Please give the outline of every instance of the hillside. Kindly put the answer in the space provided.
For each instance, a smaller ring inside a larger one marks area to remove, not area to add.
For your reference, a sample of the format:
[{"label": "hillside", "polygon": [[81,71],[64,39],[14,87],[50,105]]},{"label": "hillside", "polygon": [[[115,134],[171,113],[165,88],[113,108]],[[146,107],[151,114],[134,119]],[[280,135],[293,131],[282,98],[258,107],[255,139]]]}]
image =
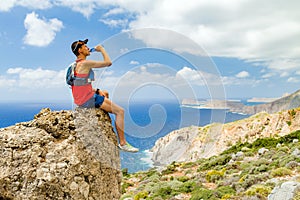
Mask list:
[{"label": "hillside", "polygon": [[152,158],[155,166],[163,166],[169,164],[174,161],[195,161],[202,158],[207,158],[218,154],[239,142],[252,142],[259,138],[270,137],[278,137],[283,136],[300,129],[300,108],[288,110],[272,114],[262,112],[247,118],[229,123],[223,124],[214,123],[203,127],[192,126],[173,131],[167,135],[157,140],[153,148],[152,147],[153,154]]},{"label": "hillside", "polygon": [[201,108],[218,109],[227,109],[231,112],[234,112],[247,114],[252,115],[261,112],[274,113],[286,110],[295,108],[300,107],[300,89],[292,94],[288,95],[267,103],[256,105],[248,106],[250,105],[245,105],[239,101],[229,100],[203,100],[187,99],[183,99],[182,104],[184,106],[189,106]]},{"label": "hillside", "polygon": [[281,98],[271,102],[263,104],[252,106],[245,106],[235,107],[237,106],[230,107],[230,111],[233,112],[239,112],[247,114],[253,114],[261,112],[273,113],[285,110],[296,108],[300,106],[300,89],[292,94]]},{"label": "hillside", "polygon": [[201,200],[199,199],[208,200],[224,199],[237,200],[300,200],[300,194],[298,191],[300,190],[300,131],[297,131],[282,137],[259,138],[252,143],[247,142],[243,143],[239,142],[219,155],[208,158],[204,158],[193,162],[173,162],[161,171],[154,168],[145,172],[141,172],[133,174],[127,174],[125,170],[123,172],[122,193],[123,191],[122,200],[139,200],[143,199],[152,200],[166,199],[171,200]]}]

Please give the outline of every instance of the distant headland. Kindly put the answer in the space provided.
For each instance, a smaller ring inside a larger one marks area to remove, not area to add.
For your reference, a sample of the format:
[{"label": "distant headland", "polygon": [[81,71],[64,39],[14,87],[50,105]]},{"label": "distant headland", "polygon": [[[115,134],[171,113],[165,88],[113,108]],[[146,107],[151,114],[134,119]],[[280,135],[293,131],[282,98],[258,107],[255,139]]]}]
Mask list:
[{"label": "distant headland", "polygon": [[224,109],[230,112],[234,112],[252,115],[260,112],[265,111],[269,113],[273,113],[278,112],[284,110],[295,108],[300,106],[300,90],[299,90],[291,94],[285,94],[280,98],[259,98],[255,97],[247,100],[247,102],[252,103],[261,103],[257,105],[246,105],[239,100],[228,100],[208,99],[210,100],[203,99],[199,100],[195,99],[183,99],[181,105],[181,106],[186,107],[191,107],[201,109]]}]

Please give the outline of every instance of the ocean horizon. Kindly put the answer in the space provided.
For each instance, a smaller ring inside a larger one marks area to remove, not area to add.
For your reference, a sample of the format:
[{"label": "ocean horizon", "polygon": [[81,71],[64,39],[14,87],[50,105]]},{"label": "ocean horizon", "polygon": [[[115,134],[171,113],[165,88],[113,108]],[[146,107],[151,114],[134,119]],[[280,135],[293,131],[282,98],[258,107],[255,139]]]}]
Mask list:
[{"label": "ocean horizon", "polygon": [[[227,123],[248,117],[247,115],[236,113],[227,112],[226,110],[200,109],[181,106],[180,102],[172,101],[163,101],[159,102],[141,102],[131,103],[130,105],[122,104],[121,105],[125,110],[125,135],[128,142],[134,146],[139,148],[141,152],[135,153],[120,152],[121,166],[123,168],[127,168],[130,173],[147,170],[152,167],[151,154],[150,149],[154,146],[155,142],[160,138],[175,130],[189,126],[204,126],[214,122]],[[29,121],[44,108],[49,108],[54,111],[65,110],[71,110],[74,108],[73,104],[69,102],[51,103],[34,103],[26,102],[22,103],[0,102],[0,128],[11,126],[17,123]],[[112,119],[112,123],[114,126],[114,116],[110,115]]]}]

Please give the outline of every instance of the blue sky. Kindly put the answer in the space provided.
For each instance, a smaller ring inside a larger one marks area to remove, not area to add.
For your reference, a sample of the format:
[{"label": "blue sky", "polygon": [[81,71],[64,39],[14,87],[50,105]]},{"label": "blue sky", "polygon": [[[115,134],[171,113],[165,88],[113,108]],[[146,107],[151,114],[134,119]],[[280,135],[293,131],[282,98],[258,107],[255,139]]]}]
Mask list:
[{"label": "blue sky", "polygon": [[[245,1],[190,0],[185,2],[177,0],[143,0],[139,1],[101,0],[0,0],[0,24],[1,62],[0,83],[1,101],[70,101],[70,91],[64,80],[66,68],[75,58],[70,49],[70,44],[75,40],[88,38],[90,47],[103,43],[113,60],[113,65],[108,68],[96,71],[98,80],[93,86],[108,90],[114,100],[142,99],[223,98],[280,97],[287,93],[292,93],[299,89],[300,75],[300,11],[299,13],[300,1],[296,0],[284,1],[259,0]],[[99,54],[93,53],[90,59],[100,59]]]}]

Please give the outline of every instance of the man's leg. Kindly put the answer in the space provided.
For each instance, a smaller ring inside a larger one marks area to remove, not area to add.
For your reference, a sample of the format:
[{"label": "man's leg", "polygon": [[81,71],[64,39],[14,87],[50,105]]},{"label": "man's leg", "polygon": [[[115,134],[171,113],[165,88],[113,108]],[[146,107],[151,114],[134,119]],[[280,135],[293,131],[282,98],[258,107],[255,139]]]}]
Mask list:
[{"label": "man's leg", "polygon": [[117,133],[119,138],[119,142],[120,144],[118,146],[121,150],[129,152],[138,152],[139,150],[139,149],[132,146],[128,143],[126,141],[124,134],[124,109],[106,98],[104,98],[104,100],[100,108],[108,112],[112,113],[116,115],[115,124],[117,131]]},{"label": "man's leg", "polygon": [[124,109],[111,101],[109,99],[105,98],[100,108],[108,112],[115,114],[116,118],[115,120],[115,124],[116,128],[120,143],[120,145],[125,145],[126,143],[125,137],[124,134]]},{"label": "man's leg", "polygon": [[109,98],[109,94],[108,91],[104,90],[100,90],[100,95],[105,97],[108,98]]}]

